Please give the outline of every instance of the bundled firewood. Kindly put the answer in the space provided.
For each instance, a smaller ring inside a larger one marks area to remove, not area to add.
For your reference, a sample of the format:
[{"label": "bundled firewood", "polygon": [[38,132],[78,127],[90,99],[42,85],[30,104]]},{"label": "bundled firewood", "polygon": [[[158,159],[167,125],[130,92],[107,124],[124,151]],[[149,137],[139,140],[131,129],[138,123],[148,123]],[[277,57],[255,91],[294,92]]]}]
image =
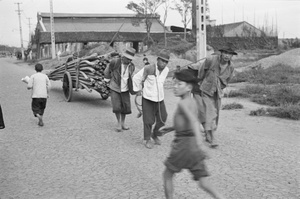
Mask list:
[{"label": "bundled firewood", "polygon": [[[104,71],[110,61],[110,54],[107,54],[98,56],[97,53],[91,55],[86,57],[76,59],[62,65],[55,67],[56,68],[47,75],[50,80],[62,80],[66,71],[70,73],[72,81],[72,85],[76,88],[83,88],[90,92],[93,90],[95,90],[100,93],[102,97],[108,97],[109,93],[108,83],[104,79]],[[79,87],[76,86],[77,82]]]}]

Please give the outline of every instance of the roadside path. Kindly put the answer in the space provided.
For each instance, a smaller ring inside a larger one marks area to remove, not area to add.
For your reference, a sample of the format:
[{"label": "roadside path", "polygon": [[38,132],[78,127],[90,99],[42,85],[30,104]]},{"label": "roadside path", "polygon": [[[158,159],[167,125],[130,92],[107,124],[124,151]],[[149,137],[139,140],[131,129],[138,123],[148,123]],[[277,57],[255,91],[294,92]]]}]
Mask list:
[{"label": "roadside path", "polygon": [[[75,93],[72,102],[68,103],[64,101],[60,80],[53,83],[44,118],[45,122],[45,127],[38,127],[36,118],[33,117],[30,106],[31,101],[30,94],[21,78],[34,73],[33,67],[12,59],[0,59],[0,102],[4,113],[6,129],[0,131],[0,199],[98,199],[159,199],[164,198],[162,181],[163,163],[169,152],[173,134],[169,134],[162,138],[163,145],[150,150],[145,148],[142,144],[142,120],[136,118],[137,112],[133,107],[133,114],[128,117],[127,124],[131,128],[128,132],[116,133],[114,129],[116,119],[111,111],[110,99],[102,101],[98,93],[89,93],[84,90]],[[207,160],[208,167],[212,175],[210,179],[227,198],[238,199],[300,199],[299,187],[300,171],[299,159],[300,127],[299,121],[294,121],[265,117],[252,117],[248,115],[254,104],[244,100],[234,99],[224,99],[223,103],[237,101],[243,104],[246,108],[242,110],[230,111],[222,111],[219,129],[217,135],[221,147],[215,151],[208,148],[211,159]],[[189,172],[185,171],[177,175],[174,182],[175,186],[175,198],[180,199],[211,198],[196,186]],[[168,123],[172,123],[172,116],[178,99],[174,97],[171,90],[166,90],[166,104],[169,115]]]}]

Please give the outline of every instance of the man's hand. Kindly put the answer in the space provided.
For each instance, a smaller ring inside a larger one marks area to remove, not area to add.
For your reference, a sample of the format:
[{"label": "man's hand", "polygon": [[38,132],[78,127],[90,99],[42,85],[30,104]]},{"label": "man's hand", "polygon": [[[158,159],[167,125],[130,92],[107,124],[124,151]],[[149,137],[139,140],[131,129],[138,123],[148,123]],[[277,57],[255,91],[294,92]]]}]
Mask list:
[{"label": "man's hand", "polygon": [[158,131],[158,136],[162,136],[170,132],[175,130],[173,126],[169,127],[165,126],[162,126]]},{"label": "man's hand", "polygon": [[142,90],[138,91],[136,94],[137,96],[141,96],[142,94]]}]

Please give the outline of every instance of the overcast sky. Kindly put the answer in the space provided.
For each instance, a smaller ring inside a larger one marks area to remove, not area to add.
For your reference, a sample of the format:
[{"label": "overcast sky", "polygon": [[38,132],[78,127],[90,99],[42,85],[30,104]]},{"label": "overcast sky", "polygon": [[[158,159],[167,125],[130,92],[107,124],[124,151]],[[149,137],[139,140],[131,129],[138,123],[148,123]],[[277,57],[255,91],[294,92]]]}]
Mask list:
[{"label": "overcast sky", "polygon": [[[208,0],[210,8],[210,13],[211,19],[216,19],[217,24],[238,22],[242,21],[246,21],[255,26],[260,28],[264,23],[275,28],[277,23],[279,38],[300,38],[300,0]],[[20,2],[22,31],[23,35],[24,47],[27,47],[29,36],[29,21],[30,19],[31,31],[34,31],[37,21],[37,12],[50,12],[50,0],[0,0],[0,44],[2,44],[19,47],[21,44],[18,13],[18,7],[17,2]],[[53,12],[62,13],[133,13],[133,12],[125,8],[129,0],[53,0]],[[172,25],[182,26],[181,17],[176,11],[169,11],[168,18],[166,24],[167,26]],[[135,2],[139,2],[139,0],[132,0]]]}]

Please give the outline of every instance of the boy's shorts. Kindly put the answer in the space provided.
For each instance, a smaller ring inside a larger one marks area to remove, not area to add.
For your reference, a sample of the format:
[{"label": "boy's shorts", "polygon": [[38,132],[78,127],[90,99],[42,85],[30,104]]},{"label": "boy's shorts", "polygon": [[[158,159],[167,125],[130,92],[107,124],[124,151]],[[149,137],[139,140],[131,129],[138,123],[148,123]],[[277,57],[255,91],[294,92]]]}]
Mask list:
[{"label": "boy's shorts", "polygon": [[174,140],[171,152],[164,164],[169,170],[175,173],[179,172],[183,169],[187,169],[192,173],[194,181],[198,181],[201,177],[205,177],[209,176],[205,162],[204,163],[205,156],[201,150],[197,149],[196,141],[194,136],[191,137],[183,137],[177,138]]},{"label": "boy's shorts", "polygon": [[32,98],[32,110],[35,117],[36,117],[37,114],[42,115],[44,114],[44,111],[46,107],[47,99],[48,98]]}]

